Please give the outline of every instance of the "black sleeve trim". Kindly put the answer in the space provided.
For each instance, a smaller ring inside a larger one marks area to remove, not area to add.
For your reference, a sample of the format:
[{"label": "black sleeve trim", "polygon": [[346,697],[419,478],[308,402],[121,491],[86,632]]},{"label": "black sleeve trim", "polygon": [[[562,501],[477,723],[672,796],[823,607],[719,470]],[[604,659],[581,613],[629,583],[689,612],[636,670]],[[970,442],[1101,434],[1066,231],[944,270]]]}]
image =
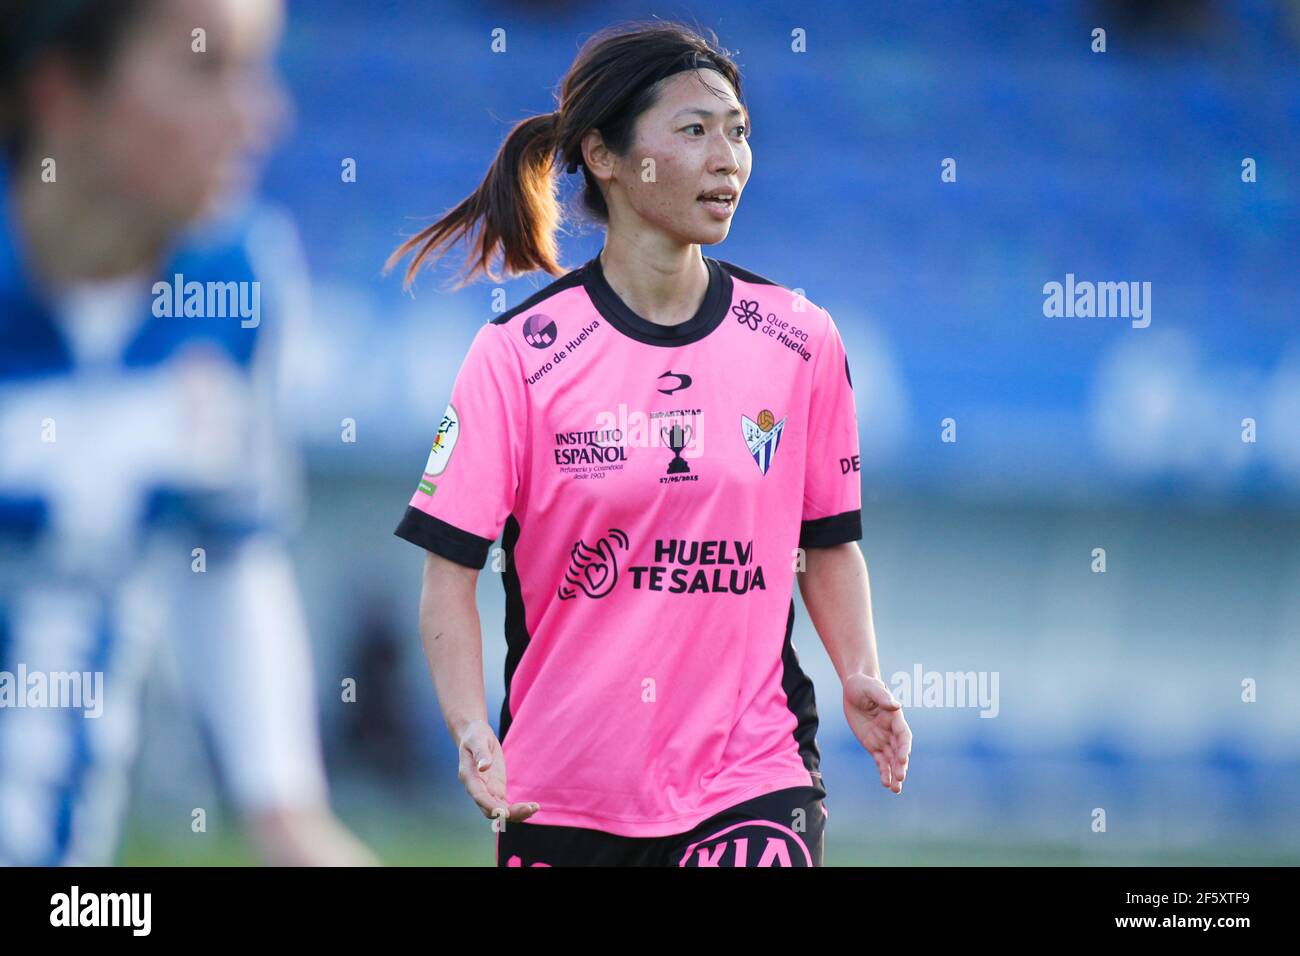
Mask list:
[{"label": "black sleeve trim", "polygon": [[429,551],[470,568],[481,569],[485,567],[492,540],[466,531],[409,505],[393,534]]},{"label": "black sleeve trim", "polygon": [[802,521],[799,542],[801,548],[826,547],[862,539],[861,509],[857,509],[826,517]]}]

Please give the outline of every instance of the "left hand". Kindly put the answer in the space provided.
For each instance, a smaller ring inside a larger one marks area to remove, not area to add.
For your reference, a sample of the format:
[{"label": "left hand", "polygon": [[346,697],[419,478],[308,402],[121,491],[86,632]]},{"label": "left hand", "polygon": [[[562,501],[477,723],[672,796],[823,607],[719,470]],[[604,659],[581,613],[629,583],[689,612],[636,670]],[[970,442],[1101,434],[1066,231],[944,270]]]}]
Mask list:
[{"label": "left hand", "polygon": [[903,715],[902,706],[880,679],[860,672],[848,676],[844,682],[844,706],[848,724],[859,741],[872,755],[879,769],[882,785],[897,794],[901,794],[911,748],[912,734]]}]

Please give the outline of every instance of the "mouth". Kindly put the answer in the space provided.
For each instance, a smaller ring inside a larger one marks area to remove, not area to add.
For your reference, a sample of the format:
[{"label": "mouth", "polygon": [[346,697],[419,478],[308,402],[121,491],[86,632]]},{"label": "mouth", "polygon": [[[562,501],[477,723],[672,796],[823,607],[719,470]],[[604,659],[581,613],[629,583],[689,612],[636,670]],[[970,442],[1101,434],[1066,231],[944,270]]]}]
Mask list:
[{"label": "mouth", "polygon": [[697,201],[703,204],[712,212],[725,215],[730,213],[734,208],[738,197],[736,191],[721,189],[702,193],[697,197]]}]

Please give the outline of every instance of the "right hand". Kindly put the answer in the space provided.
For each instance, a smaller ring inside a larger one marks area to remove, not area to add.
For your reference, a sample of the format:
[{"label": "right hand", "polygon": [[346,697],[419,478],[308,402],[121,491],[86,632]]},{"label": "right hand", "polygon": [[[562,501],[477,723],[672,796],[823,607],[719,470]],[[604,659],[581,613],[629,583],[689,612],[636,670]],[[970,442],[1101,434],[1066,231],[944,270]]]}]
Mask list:
[{"label": "right hand", "polygon": [[507,803],[506,773],[504,759],[499,741],[489,725],[482,720],[475,720],[466,726],[460,741],[458,777],[487,819],[502,817],[511,822],[521,822],[541,809],[537,803]]}]

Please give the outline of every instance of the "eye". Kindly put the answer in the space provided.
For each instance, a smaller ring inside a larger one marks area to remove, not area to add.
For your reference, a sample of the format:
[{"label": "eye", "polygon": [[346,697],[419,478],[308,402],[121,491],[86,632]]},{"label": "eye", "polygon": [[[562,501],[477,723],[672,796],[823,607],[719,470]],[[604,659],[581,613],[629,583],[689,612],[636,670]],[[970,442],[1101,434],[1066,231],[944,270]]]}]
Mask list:
[{"label": "eye", "polygon": [[749,129],[745,124],[741,124],[733,128],[741,131],[740,135],[747,138],[751,134]]},{"label": "eye", "polygon": [[704,128],[702,123],[695,123],[683,128],[685,130],[691,130],[698,129],[702,131]]}]

